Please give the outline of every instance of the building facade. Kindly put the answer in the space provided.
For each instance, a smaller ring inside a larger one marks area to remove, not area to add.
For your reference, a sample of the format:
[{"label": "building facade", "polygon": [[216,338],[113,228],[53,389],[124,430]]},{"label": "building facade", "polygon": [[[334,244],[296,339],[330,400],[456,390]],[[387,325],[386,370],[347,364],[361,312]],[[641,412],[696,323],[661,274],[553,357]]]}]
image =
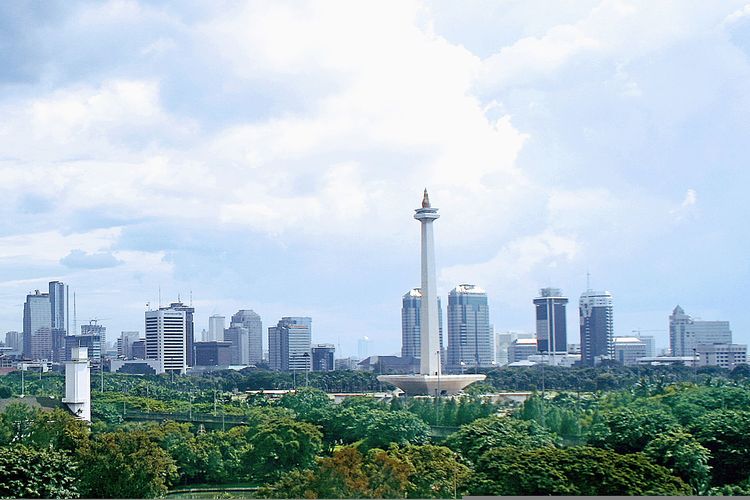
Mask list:
[{"label": "building facade", "polygon": [[448,327],[448,335],[447,366],[454,371],[459,370],[463,364],[469,367],[491,367],[494,360],[494,350],[493,333],[490,327],[487,295],[485,291],[476,285],[460,284],[449,293],[447,313]]},{"label": "building facade", "polygon": [[689,317],[678,304],[669,318],[670,347],[672,356],[692,356],[699,345],[704,344],[732,344],[732,333],[728,321],[708,321],[694,320],[690,315]]},{"label": "building facade", "polygon": [[249,365],[249,356],[250,352],[249,345],[249,332],[247,328],[238,324],[234,324],[230,328],[226,329],[223,334],[223,340],[230,343],[230,357],[232,365]]},{"label": "building facade", "polygon": [[332,344],[317,344],[312,346],[312,371],[333,371],[335,368],[334,356],[335,352],[335,346]]},{"label": "building facade", "polygon": [[[421,354],[421,342],[420,338],[421,330],[421,304],[422,296],[420,288],[413,288],[402,297],[402,346],[401,353],[402,357],[411,356],[420,360]],[[437,298],[438,310],[438,326],[440,349],[443,350],[443,318],[441,301],[440,297]]]},{"label": "building facade", "polygon": [[185,330],[184,334],[185,354],[186,366],[192,366],[194,362],[194,315],[195,309],[191,306],[186,305],[179,301],[171,303],[167,309],[177,311],[183,311],[185,314]]},{"label": "building facade", "polygon": [[277,325],[268,329],[269,341],[269,362],[271,369],[282,371],[308,371],[311,367],[311,317],[283,317]]},{"label": "building facade", "polygon": [[509,363],[513,363],[528,360],[529,356],[536,354],[539,350],[537,340],[532,338],[522,338],[512,341],[508,350],[508,355]]},{"label": "building facade", "polygon": [[539,352],[567,353],[567,345],[566,306],[568,299],[562,295],[562,290],[555,288],[544,288],[540,290],[540,296],[532,301],[535,306],[536,318],[536,333],[537,345]]},{"label": "building facade", "polygon": [[139,331],[122,331],[120,336],[117,340],[117,357],[123,359],[133,359],[133,343],[141,339]]},{"label": "building facade", "polygon": [[209,327],[207,337],[204,341],[220,341],[223,339],[225,327],[225,317],[220,315],[213,315],[209,317]]},{"label": "building facade", "polygon": [[723,368],[732,369],[737,365],[747,363],[747,345],[735,344],[698,344],[696,350],[697,362],[699,366],[718,366]]},{"label": "building facade", "polygon": [[37,360],[52,360],[51,309],[48,293],[42,293],[35,289],[35,293],[27,295],[24,306],[23,327],[23,338],[24,344],[23,353],[28,359]]},{"label": "building facade", "polygon": [[187,320],[188,312],[183,309],[162,308],[158,310],[145,311],[146,359],[153,359],[159,361],[160,373],[168,371],[184,374],[188,366],[187,361],[187,337],[188,325]]},{"label": "building facade", "polygon": [[614,355],[613,332],[613,302],[611,293],[607,291],[600,292],[589,290],[581,295],[579,303],[581,350],[581,363],[586,366],[592,366],[605,359],[613,359]]},{"label": "building facade", "polygon": [[263,336],[263,330],[261,317],[257,313],[252,310],[240,310],[232,316],[230,326],[241,326],[247,329],[248,333],[248,351],[247,364],[255,365],[263,361],[263,351],[264,347]]},{"label": "building facade", "polygon": [[613,337],[614,359],[628,366],[636,365],[638,359],[649,357],[648,350],[648,345],[642,339],[635,337]]},{"label": "building facade", "polygon": [[233,362],[232,344],[228,341],[209,341],[205,342],[195,342],[195,366],[228,366],[238,364]]},{"label": "building facade", "polygon": [[19,352],[23,351],[23,336],[20,332],[14,331],[8,331],[5,335],[5,345],[14,351]]}]

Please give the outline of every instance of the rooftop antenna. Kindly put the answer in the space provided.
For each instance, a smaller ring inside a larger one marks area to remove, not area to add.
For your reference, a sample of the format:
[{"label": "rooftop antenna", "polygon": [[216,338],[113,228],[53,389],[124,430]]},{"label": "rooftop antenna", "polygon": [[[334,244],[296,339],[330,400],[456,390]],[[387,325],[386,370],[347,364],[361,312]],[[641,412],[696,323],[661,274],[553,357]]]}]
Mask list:
[{"label": "rooftop antenna", "polygon": [[181,303],[181,299],[179,291],[178,293],[177,302],[180,303]]},{"label": "rooftop antenna", "polygon": [[159,284],[158,291],[158,304],[160,310],[162,305],[161,298],[161,288]]},{"label": "rooftop antenna", "polygon": [[77,326],[76,305],[76,294],[74,291],[73,296],[73,335],[77,335]]},{"label": "rooftop antenna", "polygon": [[189,293],[189,303],[190,307],[193,307],[193,301],[192,290],[190,290]]},{"label": "rooftop antenna", "polygon": [[590,282],[590,273],[587,269],[586,277],[587,281],[587,291],[591,291]]}]

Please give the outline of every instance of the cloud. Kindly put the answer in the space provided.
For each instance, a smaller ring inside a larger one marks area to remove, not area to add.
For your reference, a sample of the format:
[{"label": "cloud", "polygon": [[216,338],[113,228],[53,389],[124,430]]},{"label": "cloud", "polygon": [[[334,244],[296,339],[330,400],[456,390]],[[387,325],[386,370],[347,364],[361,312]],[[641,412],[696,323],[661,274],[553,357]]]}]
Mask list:
[{"label": "cloud", "polygon": [[697,192],[691,188],[687,190],[683,199],[679,206],[670,210],[670,214],[678,221],[681,221],[689,217],[694,213],[697,200]]},{"label": "cloud", "polygon": [[60,260],[60,263],[70,268],[93,269],[98,269],[112,267],[122,264],[122,261],[118,260],[111,252],[104,252],[88,253],[78,249],[74,249],[66,256]]}]

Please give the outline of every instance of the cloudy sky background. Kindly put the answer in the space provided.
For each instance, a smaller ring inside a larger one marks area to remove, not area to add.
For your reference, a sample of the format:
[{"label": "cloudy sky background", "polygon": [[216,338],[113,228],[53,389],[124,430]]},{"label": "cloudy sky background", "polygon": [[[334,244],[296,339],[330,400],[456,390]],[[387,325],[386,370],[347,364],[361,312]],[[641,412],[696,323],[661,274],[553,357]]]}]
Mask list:
[{"label": "cloudy sky background", "polygon": [[254,308],[268,327],[284,315],[312,315],[314,341],[339,343],[344,354],[355,354],[357,337],[370,336],[376,353],[389,354],[400,350],[400,298],[419,281],[419,224],[411,218],[426,186],[442,217],[436,224],[437,264],[442,297],[457,283],[475,283],[487,289],[495,331],[534,329],[532,298],[542,286],[559,286],[571,299],[568,315],[569,341],[578,341],[577,301],[590,270],[592,287],[614,293],[616,335],[638,329],[663,331],[658,343],[666,346],[668,315],[678,302],[693,317],[730,320],[736,341],[750,342],[746,295],[748,280],[748,143],[750,128],[750,4],[743,1],[511,0],[460,2],[250,2],[117,0],[106,2],[5,2],[0,12],[0,329],[21,330],[24,294],[59,278],[76,291],[78,323],[101,317],[112,341],[120,330],[143,330],[144,304],[177,299],[193,296],[197,331],[207,327],[208,316]]}]

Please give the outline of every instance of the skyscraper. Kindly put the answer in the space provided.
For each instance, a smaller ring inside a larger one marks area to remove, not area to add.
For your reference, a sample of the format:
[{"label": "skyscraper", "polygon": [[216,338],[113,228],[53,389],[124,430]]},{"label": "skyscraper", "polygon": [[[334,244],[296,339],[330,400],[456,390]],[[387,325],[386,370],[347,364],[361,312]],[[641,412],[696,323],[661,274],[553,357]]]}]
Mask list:
[{"label": "skyscraper", "polygon": [[690,315],[689,317],[678,304],[669,318],[670,349],[673,356],[693,356],[698,345],[719,344],[732,344],[732,338],[729,321],[710,321],[694,320]]},{"label": "skyscraper", "polygon": [[567,353],[566,305],[569,300],[562,295],[561,290],[556,288],[544,288],[540,290],[540,296],[533,300],[536,311],[536,329],[537,347],[540,352]]},{"label": "skyscraper", "polygon": [[311,370],[311,317],[283,317],[275,327],[269,327],[268,331],[269,339],[269,363],[272,369],[283,371],[302,371]]},{"label": "skyscraper", "polygon": [[263,330],[261,317],[257,313],[252,310],[240,310],[231,317],[231,326],[244,326],[248,331],[248,364],[259,364],[263,359]]},{"label": "skyscraper", "polygon": [[234,324],[224,331],[223,340],[231,343],[230,352],[230,361],[232,365],[249,365],[249,355],[250,351],[249,346],[249,333],[248,329],[240,324]]},{"label": "skyscraper", "polygon": [[[421,306],[422,296],[420,288],[413,288],[402,297],[402,343],[401,356],[404,357],[410,356],[419,359],[421,355],[421,342],[420,338],[421,322]],[[443,346],[443,331],[442,310],[440,297],[437,298],[439,341],[441,351]]]},{"label": "skyscraper", "polygon": [[614,359],[614,349],[613,338],[614,334],[613,323],[613,304],[611,292],[605,291],[596,291],[588,290],[580,296],[579,306],[581,349],[581,361],[583,365],[593,366],[603,359]]},{"label": "skyscraper", "polygon": [[132,346],[135,341],[141,340],[140,335],[138,331],[122,331],[120,338],[117,339],[117,353],[118,357],[125,359],[133,359]]},{"label": "skyscraper", "polygon": [[221,341],[224,335],[225,325],[225,317],[220,315],[213,315],[209,317],[209,324],[208,337],[205,341]]},{"label": "skyscraper", "polygon": [[23,350],[23,335],[16,331],[8,331],[5,335],[5,345],[15,351],[19,352]]},{"label": "skyscraper", "polygon": [[180,373],[185,373],[187,368],[187,348],[186,341],[188,328],[187,317],[189,313],[183,308],[174,308],[168,307],[153,311],[145,311],[146,359],[154,359],[158,361],[160,366],[159,372],[170,371]]},{"label": "skyscraper", "polygon": [[48,294],[35,289],[35,293],[27,295],[24,307],[23,327],[24,341],[23,355],[31,359],[38,360],[44,359],[52,360],[51,313],[51,308]]},{"label": "skyscraper", "polygon": [[51,328],[63,330],[68,335],[68,326],[67,324],[68,316],[67,312],[68,302],[67,298],[68,294],[68,286],[59,281],[51,281],[49,284],[49,298],[51,310]]},{"label": "skyscraper", "polygon": [[448,318],[448,365],[454,370],[460,369],[462,363],[468,367],[491,367],[494,358],[492,333],[489,322],[489,313],[487,295],[485,291],[476,285],[462,284],[456,287],[449,293],[447,314]]},{"label": "skyscraper", "polygon": [[187,306],[180,301],[178,296],[178,302],[171,303],[169,307],[164,309],[178,310],[185,312],[185,320],[186,324],[185,335],[186,363],[188,367],[193,366],[194,354],[193,344],[194,342],[194,322],[193,318],[195,310],[192,306]]}]

